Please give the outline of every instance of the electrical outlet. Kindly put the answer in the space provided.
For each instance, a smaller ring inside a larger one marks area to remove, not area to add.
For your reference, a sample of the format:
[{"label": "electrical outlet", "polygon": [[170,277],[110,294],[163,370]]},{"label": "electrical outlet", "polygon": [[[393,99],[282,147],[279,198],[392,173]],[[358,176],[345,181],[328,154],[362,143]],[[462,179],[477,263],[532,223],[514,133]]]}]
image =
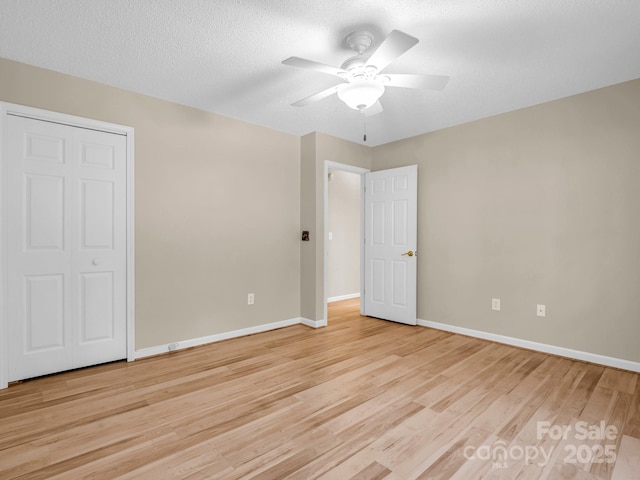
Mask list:
[{"label": "electrical outlet", "polygon": [[498,298],[492,298],[492,304],[491,302],[492,308],[492,310],[496,311],[500,311],[501,309],[501,300]]},{"label": "electrical outlet", "polygon": [[255,301],[255,298],[254,293],[249,293],[247,299],[247,304],[249,305],[253,305]]},{"label": "electrical outlet", "polygon": [[541,304],[537,304],[536,312],[537,316],[541,317],[545,317],[546,315],[546,306]]}]

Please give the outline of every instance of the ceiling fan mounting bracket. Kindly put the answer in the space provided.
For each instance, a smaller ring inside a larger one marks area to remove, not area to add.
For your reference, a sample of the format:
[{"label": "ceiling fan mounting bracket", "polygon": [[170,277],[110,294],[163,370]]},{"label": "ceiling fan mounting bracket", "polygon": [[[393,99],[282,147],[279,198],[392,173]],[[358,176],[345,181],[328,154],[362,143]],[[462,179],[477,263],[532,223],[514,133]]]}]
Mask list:
[{"label": "ceiling fan mounting bracket", "polygon": [[348,46],[352,49],[357,52],[358,55],[362,55],[364,51],[365,51],[372,45],[374,37],[370,32],[366,31],[357,31],[350,33],[346,38],[346,42]]}]

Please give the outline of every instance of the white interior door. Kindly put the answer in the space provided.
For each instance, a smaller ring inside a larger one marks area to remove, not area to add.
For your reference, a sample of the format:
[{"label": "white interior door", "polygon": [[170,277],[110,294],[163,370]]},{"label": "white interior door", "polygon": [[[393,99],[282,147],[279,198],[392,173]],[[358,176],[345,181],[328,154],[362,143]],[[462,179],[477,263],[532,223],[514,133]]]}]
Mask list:
[{"label": "white interior door", "polygon": [[16,380],[119,359],[127,358],[126,298],[127,294],[126,171],[126,136],[10,115],[7,119],[6,157],[7,213],[7,305],[8,327],[8,381]]},{"label": "white interior door", "polygon": [[416,308],[417,276],[417,165],[374,172],[365,174],[364,206],[365,210],[364,267],[364,315],[413,325],[417,325]]}]

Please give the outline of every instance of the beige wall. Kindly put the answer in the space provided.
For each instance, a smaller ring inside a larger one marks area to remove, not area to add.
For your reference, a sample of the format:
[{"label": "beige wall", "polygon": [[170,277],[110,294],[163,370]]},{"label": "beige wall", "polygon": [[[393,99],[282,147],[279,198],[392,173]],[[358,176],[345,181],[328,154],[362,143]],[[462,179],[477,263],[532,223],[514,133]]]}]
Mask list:
[{"label": "beige wall", "polygon": [[302,230],[310,230],[311,242],[302,242],[301,253],[301,307],[302,317],[314,321],[325,321],[324,286],[324,194],[325,181],[324,172],[325,160],[367,169],[371,169],[371,155],[372,151],[369,147],[356,144],[320,133],[312,133],[301,138],[301,222]]},{"label": "beige wall", "polygon": [[[417,163],[419,167],[419,239],[418,318],[640,362],[640,177],[640,79],[615,86],[555,101],[375,148],[373,152],[374,170]],[[491,312],[491,297],[502,298],[502,312]],[[547,318],[535,317],[537,304],[547,304]]]},{"label": "beige wall", "polygon": [[309,241],[300,242],[301,270],[300,274],[301,296],[301,317],[310,320],[319,320],[323,314],[316,316],[316,303],[317,266],[318,233],[316,226],[317,207],[316,202],[317,195],[316,190],[317,175],[316,170],[316,134],[312,133],[301,138],[301,163],[300,220],[301,230],[310,231]]},{"label": "beige wall", "polygon": [[[135,200],[136,204],[136,348],[141,348],[294,318],[323,319],[324,191],[324,160],[377,169],[419,164],[419,318],[640,362],[640,267],[640,159],[640,80],[544,104],[372,149],[317,133],[300,138],[89,81],[0,59],[0,100],[132,126],[136,136]],[[490,298],[502,298],[502,312],[490,311]],[[547,304],[547,318],[535,317],[535,304]],[[311,242],[299,242],[302,229],[311,231]],[[246,306],[246,294],[256,293],[256,305]]]},{"label": "beige wall", "polygon": [[[300,251],[299,247],[300,205],[300,138],[205,112],[0,58],[0,100],[135,127],[136,345],[137,349],[300,317]],[[255,305],[247,307],[247,295],[255,292]]]},{"label": "beige wall", "polygon": [[361,219],[360,214],[361,192],[360,183],[361,175],[338,170],[331,170],[332,176],[328,183],[328,231],[332,233],[333,239],[328,242],[327,282],[328,298],[360,293],[360,227]]}]

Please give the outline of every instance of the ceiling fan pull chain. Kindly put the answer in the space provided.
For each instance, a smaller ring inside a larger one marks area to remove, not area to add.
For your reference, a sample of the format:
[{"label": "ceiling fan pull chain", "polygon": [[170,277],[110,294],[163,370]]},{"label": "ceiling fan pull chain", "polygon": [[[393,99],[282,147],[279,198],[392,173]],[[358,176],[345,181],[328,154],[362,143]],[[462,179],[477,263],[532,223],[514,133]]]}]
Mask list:
[{"label": "ceiling fan pull chain", "polygon": [[366,120],[366,117],[362,108],[360,111],[362,119],[363,125],[363,141],[366,142],[367,140]]}]

